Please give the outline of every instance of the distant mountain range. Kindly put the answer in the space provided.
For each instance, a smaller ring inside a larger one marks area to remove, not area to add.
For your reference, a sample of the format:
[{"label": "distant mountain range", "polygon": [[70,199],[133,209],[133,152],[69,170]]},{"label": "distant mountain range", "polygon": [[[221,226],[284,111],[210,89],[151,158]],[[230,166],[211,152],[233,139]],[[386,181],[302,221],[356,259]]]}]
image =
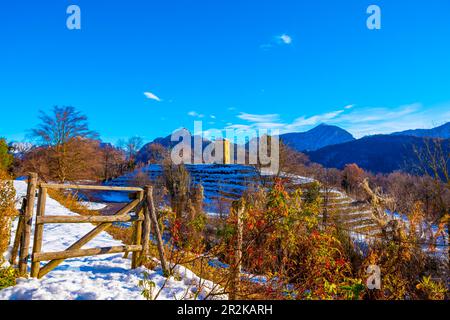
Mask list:
[{"label": "distant mountain range", "polygon": [[[362,168],[373,173],[390,173],[399,170],[412,173],[417,173],[421,166],[417,151],[424,150],[425,146],[425,141],[429,138],[422,138],[410,136],[390,135],[378,135],[374,136],[366,137],[355,141],[337,145],[328,146],[318,150],[307,153],[311,161],[321,164],[326,167],[331,167],[340,169],[344,168],[346,164],[355,163]],[[445,153],[450,151],[450,140],[446,139],[443,144]],[[432,143],[428,144],[433,147]]]},{"label": "distant mountain range", "polygon": [[[356,140],[348,131],[336,126],[322,124],[306,132],[298,133],[289,133],[280,135],[280,139],[284,144],[297,151],[305,153],[310,157],[311,161],[321,164],[326,167],[332,167],[342,169],[346,164],[355,163],[365,170],[375,173],[388,173],[398,170],[409,172],[416,172],[420,166],[416,150],[424,149],[426,142],[433,138],[445,139],[442,143],[445,152],[450,152],[450,122],[432,129],[424,129],[410,130],[384,135],[369,136]],[[171,135],[164,138],[158,138],[144,146],[137,155],[138,162],[146,163],[155,157],[153,146],[160,145],[169,150],[178,143],[171,141]],[[205,147],[212,142],[202,138],[202,146]],[[192,145],[195,138],[192,136]]]},{"label": "distant mountain range", "polygon": [[342,169],[346,164],[355,163],[362,168],[373,173],[390,173],[399,170],[412,173],[416,173],[422,165],[419,160],[417,153],[426,149],[428,144],[433,152],[434,146],[432,139],[442,139],[441,144],[444,155],[448,155],[450,151],[450,122],[443,125],[432,129],[425,129],[409,130],[388,135],[380,135],[370,136],[349,142],[341,144],[332,145],[313,151],[307,153],[311,161],[321,164],[326,167],[330,167]]},{"label": "distant mountain range", "polygon": [[[155,146],[161,146],[167,150],[171,149],[179,143],[178,141],[172,142],[172,135],[168,135],[170,136],[157,138],[151,142],[144,145],[138,153],[136,157],[136,161],[140,163],[147,163],[155,159],[160,158],[155,149]],[[202,147],[204,148],[212,142],[207,139],[203,139],[199,136],[191,136],[191,145],[194,146],[195,139],[201,139]],[[188,130],[183,128],[178,131],[179,133],[183,130]],[[193,151],[192,155],[195,153]]]},{"label": "distant mountain range", "polygon": [[308,131],[301,133],[289,133],[280,135],[280,139],[284,144],[293,149],[300,152],[317,150],[326,146],[339,144],[352,141],[356,139],[348,132],[340,127],[322,124]]},{"label": "distant mountain range", "polygon": [[429,138],[436,138],[449,139],[450,137],[450,122],[449,122],[445,124],[431,129],[424,129],[408,130],[400,132],[392,133],[392,135],[411,136]]}]

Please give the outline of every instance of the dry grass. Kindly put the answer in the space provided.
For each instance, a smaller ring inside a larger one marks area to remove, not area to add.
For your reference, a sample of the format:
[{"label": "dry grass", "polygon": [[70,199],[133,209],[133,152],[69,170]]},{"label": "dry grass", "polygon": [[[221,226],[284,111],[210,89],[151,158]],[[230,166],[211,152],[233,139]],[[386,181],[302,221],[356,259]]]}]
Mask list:
[{"label": "dry grass", "polygon": [[60,190],[49,189],[48,194],[51,198],[55,200],[63,206],[67,208],[71,211],[81,215],[100,215],[99,211],[89,209],[84,205],[80,201],[80,200],[76,194],[66,193]]},{"label": "dry grass", "polygon": [[[228,286],[229,270],[212,267],[209,263],[210,258],[206,257],[200,257],[192,253],[176,250],[172,250],[167,246],[165,246],[166,256],[171,263],[177,265],[182,265],[189,269],[202,279],[209,280],[224,287]],[[83,215],[99,215],[100,211],[90,210],[80,202],[76,195],[66,194],[59,190],[49,190],[49,196],[73,212]],[[131,244],[133,237],[133,228],[123,228],[116,226],[111,226],[106,231],[115,239],[121,241],[126,244]],[[242,284],[242,288],[246,288],[241,292],[241,297],[248,299],[261,299],[265,297],[259,293],[259,286],[253,283],[249,282]],[[157,263],[151,259],[147,259],[143,265],[150,270],[154,270],[157,266]],[[151,257],[159,257],[157,246],[150,243],[149,253]]]},{"label": "dry grass", "polygon": [[[13,219],[18,213],[15,207],[15,190],[9,176],[4,172],[0,170],[0,265],[4,263],[3,254],[7,249],[10,241],[11,229],[11,224]],[[0,290],[16,284],[16,279],[18,276],[18,272],[14,269],[10,267],[5,268],[0,268]]]},{"label": "dry grass", "polygon": [[0,266],[3,258],[3,254],[7,249],[9,244],[11,231],[11,224],[12,220],[18,213],[15,207],[15,190],[11,180],[8,174],[0,170]]}]

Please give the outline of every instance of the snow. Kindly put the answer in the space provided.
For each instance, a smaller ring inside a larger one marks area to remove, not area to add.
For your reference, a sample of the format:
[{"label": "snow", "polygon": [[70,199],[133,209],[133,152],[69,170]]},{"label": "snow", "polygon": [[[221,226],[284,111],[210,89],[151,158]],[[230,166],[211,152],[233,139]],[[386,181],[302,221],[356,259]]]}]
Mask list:
[{"label": "snow", "polygon": [[[17,285],[0,291],[0,300],[143,300],[144,298],[141,294],[142,288],[138,286],[139,281],[144,279],[144,274],[147,274],[147,278],[155,284],[154,295],[161,291],[157,298],[162,300],[179,299],[206,299],[211,291],[217,293],[221,289],[213,283],[200,278],[191,271],[181,266],[174,267],[176,277],[164,278],[160,266],[153,270],[149,270],[143,267],[133,270],[131,268],[131,260],[123,258],[123,254],[112,254],[99,256],[76,258],[66,260],[42,279],[18,279]],[[49,224],[44,226],[43,251],[48,252],[60,251],[64,250],[95,227],[89,224]],[[113,246],[122,245],[122,242],[115,240],[107,232],[103,232],[83,248]],[[77,215],[49,197],[46,204],[46,215],[63,215],[72,216]],[[22,181],[15,181],[14,184],[19,198],[24,197],[26,193],[26,183]],[[13,233],[11,238],[14,239],[17,222],[13,226]],[[225,295],[218,296],[214,295],[215,299],[221,298],[226,299]]]},{"label": "snow", "polygon": [[93,211],[100,210],[101,210],[107,207],[107,204],[94,202],[82,201],[80,203],[89,210],[95,210]]}]

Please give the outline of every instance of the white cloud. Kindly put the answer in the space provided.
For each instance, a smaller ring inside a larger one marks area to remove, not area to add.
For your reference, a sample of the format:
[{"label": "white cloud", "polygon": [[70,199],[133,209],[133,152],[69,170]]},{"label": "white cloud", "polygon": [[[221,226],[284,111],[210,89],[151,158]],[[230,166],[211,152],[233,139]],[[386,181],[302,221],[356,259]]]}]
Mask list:
[{"label": "white cloud", "polygon": [[349,131],[358,138],[367,135],[384,134],[411,129],[424,128],[430,128],[435,126],[434,120],[436,120],[439,113],[433,108],[429,108],[425,109],[421,104],[415,103],[394,108],[390,107],[356,107],[329,122],[342,127]]},{"label": "white cloud", "polygon": [[238,116],[239,119],[245,120],[249,122],[255,122],[259,123],[270,122],[274,122],[278,121],[279,117],[279,115],[277,114],[266,114],[262,115],[254,114],[243,113],[241,112]]},{"label": "white cloud", "polygon": [[291,45],[293,42],[293,37],[285,33],[283,33],[283,34],[272,37],[271,41],[267,43],[260,45],[260,49],[264,51],[267,51],[271,49],[276,46],[287,45]]},{"label": "white cloud", "polygon": [[159,97],[154,94],[150,92],[144,92],[144,95],[149,99],[154,100],[160,102],[162,101]]},{"label": "white cloud", "polygon": [[288,45],[292,43],[292,37],[286,34],[282,34],[279,38],[283,43]]},{"label": "white cloud", "polygon": [[242,123],[227,122],[224,130],[234,130],[239,135],[252,135],[258,130],[279,130],[280,134],[291,132],[303,132],[311,129],[322,123],[338,126],[348,131],[358,138],[368,135],[381,134],[385,134],[412,129],[422,128],[426,129],[438,126],[450,121],[450,103],[424,108],[419,102],[398,107],[364,107],[353,105],[348,105],[336,110],[314,115],[298,117],[291,122],[285,122],[281,120],[279,114],[260,114],[240,113],[237,117]]},{"label": "white cloud", "polygon": [[352,105],[339,110],[306,118],[302,117],[297,119],[291,124],[285,127],[287,131],[298,131],[308,129],[321,123],[326,123],[332,125],[336,125],[348,131],[358,138],[368,135],[381,134],[389,134],[395,132],[411,129],[424,128],[431,128],[442,124],[450,120],[448,115],[445,117],[445,110],[448,110],[448,105],[444,105],[425,108],[421,103],[415,103],[396,107],[363,107]]},{"label": "white cloud", "polygon": [[240,113],[237,117],[248,122],[248,124],[233,124],[229,123],[227,128],[239,130],[275,129],[279,129],[281,133],[296,132],[302,132],[310,129],[322,123],[332,125],[336,125],[348,131],[358,138],[368,135],[379,134],[384,134],[411,129],[436,127],[450,121],[450,109],[449,104],[444,104],[437,106],[424,108],[421,103],[416,103],[397,107],[362,107],[353,105],[349,105],[336,110],[316,115],[299,117],[290,123],[282,123],[278,114],[264,114],[260,115],[245,113]]},{"label": "white cloud", "polygon": [[334,111],[323,114],[306,117],[303,116],[298,118],[294,120],[294,122],[286,126],[286,130],[291,131],[297,131],[305,127],[318,125],[322,123],[327,122],[334,119],[340,115],[341,114],[345,112],[344,110],[336,110],[338,111]]},{"label": "white cloud", "polygon": [[202,118],[205,116],[202,114],[200,114],[195,111],[191,111],[187,113],[189,114],[188,115],[192,117]]},{"label": "white cloud", "polygon": [[228,123],[226,128],[225,129],[243,130],[248,130],[252,129],[252,126],[250,125],[234,124]]}]

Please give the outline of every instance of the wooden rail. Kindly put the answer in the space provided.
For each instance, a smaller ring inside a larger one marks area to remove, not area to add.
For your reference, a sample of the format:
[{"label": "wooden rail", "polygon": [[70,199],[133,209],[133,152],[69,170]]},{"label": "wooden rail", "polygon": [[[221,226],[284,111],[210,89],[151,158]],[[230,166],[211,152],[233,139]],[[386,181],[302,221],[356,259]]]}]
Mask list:
[{"label": "wooden rail", "polygon": [[123,187],[105,186],[83,185],[58,184],[44,184],[39,185],[43,188],[54,189],[56,190],[61,189],[67,189],[86,190],[107,191],[112,191],[133,192],[141,192],[145,191],[141,188],[135,187]]},{"label": "wooden rail", "polygon": [[[38,183],[37,174],[31,173],[28,180],[27,197],[23,203],[11,259],[11,264],[15,263],[16,256],[19,255],[19,268],[21,275],[26,275],[29,257],[30,236],[36,192],[38,190],[38,198],[36,214],[34,239],[31,260],[31,277],[41,278],[60,264],[66,259],[70,258],[108,254],[133,252],[132,268],[136,268],[142,265],[149,252],[149,244],[150,230],[152,223],[156,235],[163,272],[167,272],[167,264],[164,253],[161,235],[157,221],[152,193],[152,187],[139,188],[135,187],[116,187],[85,185],[59,184]],[[67,189],[129,192],[132,196],[132,201],[119,210],[114,216],[45,216],[45,209],[48,189],[54,189],[58,190]],[[45,224],[59,224],[88,223],[96,224],[96,227],[77,241],[64,251],[58,252],[42,252],[43,233]],[[132,222],[134,226],[132,244],[128,245],[107,247],[102,248],[82,249],[82,247],[102,232],[109,228],[115,222]],[[41,268],[40,261],[50,261]],[[135,214],[129,215],[133,209]]]},{"label": "wooden rail", "polygon": [[46,261],[60,259],[74,258],[76,257],[91,256],[117,253],[142,251],[142,246],[138,245],[125,245],[123,246],[118,246],[98,248],[84,249],[69,250],[58,252],[41,253],[37,253],[33,255],[33,262]]},{"label": "wooden rail", "polygon": [[120,215],[122,216],[53,216],[37,217],[36,222],[37,225],[42,224],[55,224],[84,223],[88,223],[121,222],[131,222],[142,221],[145,219],[138,216]]}]

